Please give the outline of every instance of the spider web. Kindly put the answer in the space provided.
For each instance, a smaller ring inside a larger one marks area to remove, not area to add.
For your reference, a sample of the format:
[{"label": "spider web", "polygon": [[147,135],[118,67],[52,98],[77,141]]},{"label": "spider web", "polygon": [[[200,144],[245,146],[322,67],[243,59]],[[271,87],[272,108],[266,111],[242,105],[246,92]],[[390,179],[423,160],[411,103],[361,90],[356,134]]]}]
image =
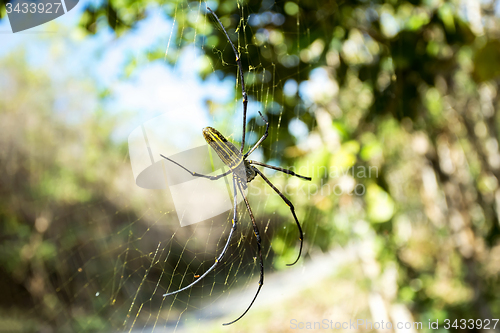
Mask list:
[{"label": "spider web", "polygon": [[[108,116],[100,118],[97,105],[80,108],[86,100],[80,97],[80,87],[64,87],[68,104],[58,109],[57,102],[38,93],[47,81],[38,73],[26,71],[22,79],[12,84],[4,73],[12,71],[17,66],[6,66],[0,75],[0,85],[7,94],[0,96],[0,143],[8,149],[0,149],[0,168],[6,177],[0,178],[0,193],[6,202],[0,209],[2,240],[2,278],[11,279],[0,285],[5,296],[0,321],[0,328],[9,327],[11,317],[26,319],[25,331],[85,332],[89,331],[164,332],[221,331],[221,324],[236,319],[248,307],[258,287],[259,267],[256,242],[245,206],[240,204],[237,230],[220,265],[193,287],[178,294],[165,297],[161,296],[188,285],[209,269],[224,248],[231,226],[231,210],[201,223],[180,227],[171,191],[143,189],[136,185],[127,149],[108,137],[110,126],[117,138],[159,115],[159,111],[146,113],[148,98],[140,96],[138,104],[120,109],[104,106]],[[259,177],[250,184],[248,197],[260,231],[265,268],[264,285],[253,307],[239,322],[223,329],[227,331],[283,331],[291,318],[283,309],[292,307],[299,320],[317,320],[320,313],[329,318],[370,318],[387,320],[388,310],[392,319],[413,320],[410,311],[397,300],[399,280],[405,285],[408,277],[398,277],[398,267],[391,255],[382,273],[377,257],[386,255],[376,252],[385,244],[376,234],[385,230],[380,224],[394,215],[394,203],[382,188],[373,185],[369,200],[383,209],[365,209],[360,198],[329,192],[330,201],[311,195],[316,209],[310,211],[308,187],[299,179],[267,171],[272,182],[282,189],[295,205],[298,217],[306,231],[303,255],[295,267],[285,267],[297,257],[298,233],[288,207]],[[218,29],[202,3],[169,2],[149,10],[161,16],[169,12],[169,30],[160,24],[157,29],[163,37],[162,66],[181,78],[165,83],[160,95],[168,110],[167,101],[181,91],[191,92],[173,112],[172,127],[168,128],[165,145],[180,148],[193,137],[201,138],[200,126],[212,126],[238,145],[241,134],[242,105],[237,65],[226,40],[217,43],[209,29]],[[249,7],[237,3],[241,18],[220,17],[241,54],[250,102],[248,106],[247,149],[261,136],[265,128],[256,113],[259,109],[272,121],[267,143],[253,153],[253,159],[288,168],[281,160],[294,148],[282,142],[288,129],[300,145],[321,135],[300,130],[300,120],[284,129],[282,119],[291,117],[279,105],[298,89],[292,84],[304,75],[298,66],[291,66],[287,77],[280,77],[273,66],[265,65],[267,40],[277,36],[253,26]],[[295,109],[297,118],[318,119],[318,131],[326,139],[308,150],[313,153],[325,149],[331,165],[342,160],[346,162],[358,153],[330,154],[339,148],[341,135],[332,126],[332,115],[352,131],[372,103],[373,93],[355,74],[346,72],[344,88],[309,86],[309,92],[329,103],[328,107],[306,110],[303,103]],[[355,247],[356,256],[344,256],[356,264],[349,266],[348,283],[318,283],[306,298],[304,288],[331,273],[339,257],[311,268],[311,260],[304,259],[314,251],[308,245],[317,243],[326,250],[330,243],[321,242],[321,231],[328,238],[337,231]],[[369,63],[374,53],[370,39],[352,28],[342,48],[343,58],[352,64]],[[296,28],[282,31],[295,39],[298,51],[290,57],[313,60],[326,47],[320,38],[313,42],[308,30],[297,20]],[[95,122],[84,122],[72,113],[59,116],[75,126],[61,126],[39,112],[43,105],[54,115],[61,110],[92,110]],[[207,90],[203,107],[189,103],[202,95],[195,85],[179,83],[186,67],[191,73],[205,75],[212,85],[200,85]],[[410,222],[411,214],[402,214],[396,221],[397,244],[407,242],[416,223]],[[400,182],[414,161],[426,161],[416,156],[396,168],[388,183]],[[380,130],[402,135],[398,145],[406,144],[411,137],[390,120]],[[421,279],[413,279],[401,294],[409,302],[422,285]],[[386,87],[392,79],[393,66],[388,63],[376,84]],[[123,71],[122,81],[134,80],[134,58]],[[434,319],[447,313],[432,305],[422,318]],[[339,65],[338,50],[328,50],[326,57],[327,65]],[[105,82],[101,92],[113,95],[117,90],[113,83]],[[385,146],[376,144],[370,148],[375,160]],[[224,100],[213,85],[235,94]],[[439,197],[433,171],[429,171],[435,198]],[[359,151],[359,144],[346,142],[344,148]],[[367,214],[375,217],[376,227],[371,226],[364,218]],[[233,76],[223,78],[221,68],[231,68]],[[121,98],[145,83],[139,80]],[[483,98],[492,100],[490,88],[485,87]],[[203,54],[215,54],[216,61],[211,64]],[[318,180],[322,174],[298,171]],[[414,140],[427,147],[425,134]],[[416,222],[427,221],[423,214],[417,213]],[[67,61],[62,69],[75,67],[74,62]],[[261,19],[272,19],[272,13],[263,13]],[[340,89],[350,93],[334,98]],[[334,33],[343,36],[345,32],[340,26]],[[339,213],[330,214],[337,201]],[[415,204],[415,211],[424,211],[425,207]],[[316,223],[328,224],[329,229],[318,227]],[[154,56],[156,49],[139,60]],[[12,109],[2,107],[7,99]],[[55,74],[49,77],[56,81],[61,78]],[[365,287],[360,293],[355,283]],[[412,192],[401,191],[400,198]],[[296,304],[285,304],[288,297]],[[13,310],[4,310],[11,302]],[[140,45],[142,36],[133,41]],[[209,4],[217,13],[221,10]]]},{"label": "spider web", "polygon": [[[244,204],[238,206],[239,220],[236,233],[221,263],[207,276],[191,288],[179,294],[163,297],[164,293],[176,290],[192,282],[212,265],[225,245],[231,226],[232,210],[214,218],[186,227],[181,227],[169,191],[140,189],[133,182],[131,170],[122,172],[120,181],[129,183],[118,187],[118,192],[109,199],[118,207],[116,211],[105,202],[79,209],[79,223],[75,226],[74,215],[56,217],[61,221],[73,224],[72,231],[81,242],[76,250],[64,251],[64,244],[60,244],[61,253],[58,271],[65,272],[58,277],[56,293],[81,310],[76,314],[63,310],[61,316],[76,319],[79,331],[98,330],[108,326],[114,330],[133,332],[149,332],[206,330],[207,322],[217,328],[223,323],[237,318],[248,307],[258,286],[259,268],[256,240]],[[298,232],[288,207],[262,180],[256,180],[250,186],[248,196],[262,239],[262,249],[265,266],[265,284],[251,311],[275,297],[265,286],[273,271],[294,260],[298,252]],[[190,49],[218,54],[219,62],[212,64],[211,72],[216,73],[223,66],[232,66],[234,70],[233,84],[234,98],[226,105],[209,104],[209,117],[212,121],[205,125],[215,127],[237,145],[241,134],[242,105],[236,64],[232,58],[226,60],[222,51],[231,46],[225,40],[222,44],[224,49],[207,47],[205,37],[194,34],[191,45],[175,45],[175,37],[169,34],[164,57],[172,62],[175,69],[182,56],[181,49]],[[268,110],[273,102],[283,100],[284,96],[275,96],[275,87],[282,87],[288,79],[301,75],[298,70],[286,78],[277,78],[273,68],[264,68],[259,59],[249,59],[246,53],[252,42],[239,37],[235,43],[241,54],[250,102],[248,108],[247,121],[257,116],[257,110]],[[179,14],[199,17],[195,24],[216,26],[202,3],[195,7],[178,3],[173,10],[173,27],[178,23]],[[252,127],[248,124],[246,150],[263,134],[264,125],[258,118]],[[278,109],[279,121],[272,124],[267,142],[278,142],[278,131],[286,130],[281,123],[282,109]],[[254,29],[247,21],[249,11],[244,6],[239,9],[243,15],[237,29]],[[287,177],[265,171],[271,180],[281,189],[286,183]],[[268,154],[272,161],[280,161],[281,152],[278,144],[272,144]],[[284,240],[276,241],[273,236],[279,227],[287,232]],[[122,170],[130,169],[128,155],[123,155]],[[262,147],[251,156],[256,160],[262,160]],[[298,206],[298,218],[304,224],[304,213]],[[227,31],[235,39],[234,25]],[[187,26],[178,30],[184,33],[190,32]],[[64,328],[70,323],[62,318]],[[203,54],[196,51],[199,60]],[[176,140],[168,143],[175,146]],[[306,244],[301,261],[307,249]]]}]

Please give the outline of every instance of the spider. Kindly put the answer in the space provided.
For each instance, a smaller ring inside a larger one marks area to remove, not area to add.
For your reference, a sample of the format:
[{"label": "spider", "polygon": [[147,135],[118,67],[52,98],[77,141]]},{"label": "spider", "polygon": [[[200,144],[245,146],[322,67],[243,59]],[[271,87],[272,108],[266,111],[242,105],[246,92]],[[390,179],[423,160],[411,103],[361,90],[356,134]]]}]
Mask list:
[{"label": "spider", "polygon": [[195,177],[201,177],[213,180],[219,179],[232,173],[233,191],[233,201],[234,205],[232,222],[232,226],[228,238],[222,251],[216,259],[214,264],[205,272],[201,275],[197,276],[195,281],[180,289],[163,295],[165,297],[178,293],[190,288],[194,285],[199,282],[219,264],[223,258],[227,250],[237,225],[237,189],[243,199],[252,222],[253,229],[257,242],[260,270],[260,276],[258,288],[251,303],[243,313],[236,319],[222,325],[229,325],[235,323],[244,316],[249,311],[257,297],[263,285],[264,277],[264,269],[261,245],[261,239],[257,225],[249,203],[244,191],[247,187],[247,183],[251,182],[257,175],[261,177],[283,200],[289,207],[298,229],[299,233],[300,246],[298,255],[295,261],[287,266],[294,265],[299,259],[301,255],[303,243],[303,233],[295,212],[294,206],[264,174],[258,169],[254,165],[260,166],[278,171],[310,181],[310,177],[301,176],[290,170],[247,159],[250,154],[256,150],[259,146],[268,136],[269,123],[262,115],[259,110],[260,116],[266,125],[265,133],[250,150],[243,154],[245,143],[246,121],[247,106],[248,100],[245,88],[242,66],[239,54],[224,27],[218,17],[211,9],[207,7],[208,11],[211,13],[222,29],[235,55],[241,82],[243,102],[243,129],[240,149],[230,142],[218,131],[210,126],[203,129],[203,135],[207,143],[212,147],[223,162],[230,169],[226,172],[215,176],[210,176],[191,171],[180,164],[165,156],[160,154],[163,158],[177,165],[188,172]]}]

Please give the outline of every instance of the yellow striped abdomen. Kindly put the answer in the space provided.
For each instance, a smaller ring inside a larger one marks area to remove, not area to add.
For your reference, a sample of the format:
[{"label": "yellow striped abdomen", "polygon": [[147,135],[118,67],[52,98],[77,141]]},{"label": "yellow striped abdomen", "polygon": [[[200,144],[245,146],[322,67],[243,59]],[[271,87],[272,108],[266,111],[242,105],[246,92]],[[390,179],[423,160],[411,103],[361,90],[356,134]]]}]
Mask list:
[{"label": "yellow striped abdomen", "polygon": [[215,129],[211,127],[207,127],[203,129],[203,133],[204,137],[207,142],[215,151],[224,164],[228,166],[237,176],[246,182],[247,181],[245,171],[245,167],[243,163],[243,157],[235,145],[228,141],[220,132]]}]

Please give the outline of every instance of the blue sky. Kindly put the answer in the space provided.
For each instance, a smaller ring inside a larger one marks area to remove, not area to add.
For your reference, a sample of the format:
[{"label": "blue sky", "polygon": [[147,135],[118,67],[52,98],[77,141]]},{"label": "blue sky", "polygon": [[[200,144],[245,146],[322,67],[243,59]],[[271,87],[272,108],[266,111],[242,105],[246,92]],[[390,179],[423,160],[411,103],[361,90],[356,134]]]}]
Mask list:
[{"label": "blue sky", "polygon": [[[118,38],[106,27],[99,29],[95,36],[84,36],[76,27],[85,4],[81,1],[74,9],[53,21],[20,33],[8,33],[11,29],[7,18],[0,22],[0,28],[2,39],[1,58],[19,49],[24,50],[28,64],[32,67],[42,69],[48,73],[54,81],[71,79],[69,80],[90,81],[98,91],[109,90],[111,94],[100,107],[113,114],[126,113],[126,121],[116,131],[116,139],[125,140],[129,133],[140,124],[157,116],[167,113],[182,115],[174,118],[178,121],[186,120],[201,137],[201,129],[212,122],[207,111],[206,102],[209,98],[217,103],[226,104],[234,100],[234,80],[227,78],[221,82],[214,74],[204,81],[200,80],[195,64],[200,60],[201,51],[195,47],[188,47],[183,51],[174,67],[168,65],[162,60],[150,62],[145,58],[149,51],[155,50],[159,46],[166,50],[169,38],[174,39],[173,20],[162,14],[159,8],[150,8],[146,19],[138,22],[136,27]],[[128,78],[124,76],[124,67],[132,58],[139,64]],[[88,109],[89,113],[101,103],[96,99]]]}]

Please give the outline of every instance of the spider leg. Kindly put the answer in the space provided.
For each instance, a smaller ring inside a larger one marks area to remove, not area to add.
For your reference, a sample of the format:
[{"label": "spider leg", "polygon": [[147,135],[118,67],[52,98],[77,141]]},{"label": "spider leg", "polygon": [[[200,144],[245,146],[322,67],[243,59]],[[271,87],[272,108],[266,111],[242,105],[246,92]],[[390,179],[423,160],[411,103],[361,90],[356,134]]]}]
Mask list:
[{"label": "spider leg", "polygon": [[257,242],[259,259],[260,269],[260,274],[259,285],[256,293],[252,301],[245,311],[236,319],[230,322],[222,324],[226,326],[234,323],[240,319],[249,311],[257,297],[262,287],[264,278],[264,269],[262,253],[261,244],[261,239],[257,225],[253,214],[247,198],[244,193],[241,187],[241,183],[238,183],[238,188],[245,202],[247,210],[250,216],[252,222],[255,238],[256,236]]},{"label": "spider leg", "polygon": [[243,154],[244,145],[245,145],[246,121],[247,107],[248,99],[247,94],[245,89],[244,78],[241,60],[239,54],[231,40],[228,34],[217,15],[208,6],[207,9],[214,17],[223,31],[226,37],[229,42],[236,57],[236,61],[238,66],[241,83],[243,102],[243,128],[241,145],[240,150],[240,154]]},{"label": "spider leg", "polygon": [[254,146],[244,155],[244,159],[252,153],[267,137],[268,135],[269,123],[262,115],[260,111],[258,111],[261,117],[266,124],[266,129],[264,134]]},{"label": "spider leg", "polygon": [[298,220],[297,216],[296,216],[294,207],[290,200],[285,197],[270,181],[261,171],[256,168],[254,168],[255,170],[270,187],[278,194],[289,207],[294,218],[299,231],[299,235],[300,245],[299,253],[297,258],[293,263],[289,264],[287,264],[287,266],[291,266],[295,264],[299,259],[301,255],[303,244],[303,234],[302,229]]},{"label": "spider leg", "polygon": [[231,173],[232,171],[231,169],[219,175],[214,176],[210,176],[197,173],[189,170],[180,164],[161,154],[159,155],[163,157],[163,158],[177,165],[192,175],[196,177],[200,177],[205,178],[212,180],[216,180],[227,175]]},{"label": "spider leg", "polygon": [[233,235],[236,229],[237,221],[237,200],[236,179],[233,175],[233,188],[234,192],[233,197],[234,206],[232,223],[232,227],[229,235],[225,245],[221,253],[217,258],[212,266],[204,273],[200,276],[193,282],[186,286],[178,290],[168,293],[163,294],[163,298],[171,295],[176,294],[190,288],[196,284],[200,281],[217,266],[220,261],[221,261],[227,250]]},{"label": "spider leg", "polygon": [[312,180],[312,178],[296,174],[296,173],[290,170],[284,168],[273,166],[263,163],[251,160],[248,160],[249,163],[261,166],[272,169],[300,178],[310,181]]}]

